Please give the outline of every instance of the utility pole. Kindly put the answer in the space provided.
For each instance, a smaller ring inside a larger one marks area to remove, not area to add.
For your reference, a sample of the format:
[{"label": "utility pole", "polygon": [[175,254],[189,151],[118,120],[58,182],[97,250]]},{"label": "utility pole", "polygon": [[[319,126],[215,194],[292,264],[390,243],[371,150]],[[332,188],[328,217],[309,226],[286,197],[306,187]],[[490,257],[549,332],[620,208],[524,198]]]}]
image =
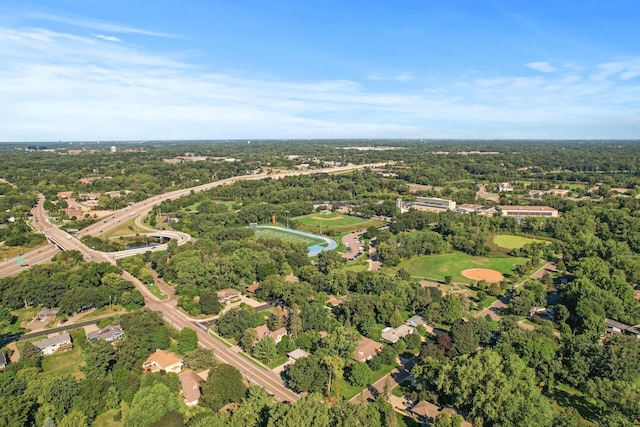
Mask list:
[{"label": "utility pole", "polygon": [[289,228],[288,217],[288,215],[289,211],[287,210],[285,211],[286,219],[286,227]]}]

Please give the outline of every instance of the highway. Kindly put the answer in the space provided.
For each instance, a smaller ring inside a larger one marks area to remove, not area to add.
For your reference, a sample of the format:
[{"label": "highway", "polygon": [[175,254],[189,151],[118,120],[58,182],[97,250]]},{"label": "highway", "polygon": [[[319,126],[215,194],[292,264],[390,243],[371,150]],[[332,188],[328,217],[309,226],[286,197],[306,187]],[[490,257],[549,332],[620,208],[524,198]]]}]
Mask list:
[{"label": "highway", "polygon": [[[84,245],[79,238],[85,235],[99,235],[134,217],[145,215],[164,200],[173,200],[190,193],[204,191],[217,186],[228,184],[241,180],[257,180],[266,178],[279,179],[284,177],[323,173],[338,173],[361,168],[382,166],[386,163],[357,165],[306,171],[290,171],[268,175],[262,174],[240,176],[226,179],[190,188],[181,189],[155,196],[115,212],[111,215],[72,235],[49,223],[44,208],[44,199],[42,195],[33,211],[33,225],[37,231],[43,232],[53,244],[24,255],[25,263],[31,265],[48,261],[60,250],[77,250],[82,254],[85,261],[96,262],[108,262],[114,265],[117,258],[151,250],[146,248],[109,254],[93,250]],[[220,361],[236,367],[249,382],[262,386],[278,400],[292,402],[296,401],[301,397],[286,387],[279,375],[269,370],[265,370],[255,365],[238,354],[238,347],[227,347],[213,337],[196,322],[180,311],[174,305],[159,300],[136,278],[124,270],[123,278],[133,283],[143,294],[146,306],[150,309],[161,312],[165,320],[178,329],[189,327],[197,331],[200,344],[213,350]],[[20,265],[13,260],[6,260],[0,267],[0,276],[6,276],[18,273],[28,267]],[[155,231],[152,235],[164,235],[178,240],[178,244],[185,244],[192,238],[188,234],[172,231]],[[158,245],[156,251],[164,246]]]}]

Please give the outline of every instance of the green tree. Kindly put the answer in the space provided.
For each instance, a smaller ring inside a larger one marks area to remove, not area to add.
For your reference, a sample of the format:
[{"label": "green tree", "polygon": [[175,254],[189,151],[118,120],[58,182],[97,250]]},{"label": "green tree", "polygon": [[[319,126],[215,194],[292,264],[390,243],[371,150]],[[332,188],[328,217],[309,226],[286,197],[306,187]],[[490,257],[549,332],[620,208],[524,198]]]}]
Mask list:
[{"label": "green tree", "polygon": [[452,342],[452,349],[456,355],[465,354],[475,352],[480,343],[480,341],[473,324],[461,320],[453,325],[451,328],[450,335]]},{"label": "green tree", "polygon": [[320,357],[314,355],[298,360],[295,364],[290,366],[285,372],[288,379],[290,387],[301,392],[317,392],[322,393],[326,388],[328,383],[329,377],[328,371],[323,363]]},{"label": "green tree", "polygon": [[178,350],[180,354],[185,354],[194,350],[198,347],[198,339],[196,331],[190,328],[186,327],[180,331],[178,341]]},{"label": "green tree", "polygon": [[352,385],[358,387],[364,387],[368,386],[372,383],[373,379],[373,372],[369,366],[365,362],[353,362],[347,371],[346,376],[347,381]]},{"label": "green tree", "polygon": [[177,395],[170,390],[167,386],[161,383],[158,383],[150,387],[141,388],[134,397],[129,411],[124,420],[124,425],[135,427],[146,427],[159,420],[171,411],[180,411],[180,405]]},{"label": "green tree", "polygon": [[186,366],[190,367],[193,371],[198,371],[210,368],[216,365],[216,361],[215,356],[213,350],[206,348],[199,347],[194,350],[188,353],[184,357],[184,362]]},{"label": "green tree", "polygon": [[435,418],[433,426],[436,427],[460,427],[462,423],[462,418],[457,414],[452,415],[445,413],[441,413]]},{"label": "green tree", "polygon": [[343,377],[344,361],[342,358],[336,355],[327,355],[323,357],[322,361],[328,369],[329,376],[328,389],[328,395],[332,394],[332,378],[338,379]]},{"label": "green tree", "polygon": [[96,379],[103,379],[112,370],[116,360],[116,352],[111,344],[102,340],[98,340],[90,345],[83,353],[83,358],[85,362],[84,366],[79,367],[87,378]]},{"label": "green tree", "polygon": [[224,364],[219,364],[211,370],[207,379],[201,386],[201,396],[199,403],[203,406],[216,411],[231,402],[235,402],[240,403],[246,392],[246,387],[242,379],[242,375],[237,369],[230,365]]},{"label": "green tree", "polygon": [[209,315],[217,315],[224,306],[220,303],[216,292],[212,290],[209,290],[201,292],[199,300],[200,309],[202,314]]},{"label": "green tree", "polygon": [[253,328],[247,328],[243,333],[239,343],[241,348],[247,353],[251,353],[256,343],[257,337],[257,331]]},{"label": "green tree", "polygon": [[56,427],[87,427],[88,423],[87,416],[83,412],[76,410],[72,410],[63,416],[58,423]]},{"label": "green tree", "polygon": [[391,327],[395,328],[403,324],[403,319],[401,314],[399,310],[394,310],[389,319],[389,323]]},{"label": "green tree", "polygon": [[256,358],[266,363],[270,363],[275,356],[277,356],[277,350],[276,346],[275,341],[269,334],[255,344],[253,348],[252,353]]}]

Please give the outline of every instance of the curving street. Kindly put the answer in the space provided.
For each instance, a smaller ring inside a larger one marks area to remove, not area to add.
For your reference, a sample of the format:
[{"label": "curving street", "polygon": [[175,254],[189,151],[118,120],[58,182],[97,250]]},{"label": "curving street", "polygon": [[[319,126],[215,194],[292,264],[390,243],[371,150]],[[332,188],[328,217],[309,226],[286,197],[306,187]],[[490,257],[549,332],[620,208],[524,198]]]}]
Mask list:
[{"label": "curving street", "polygon": [[[325,173],[337,173],[351,170],[381,166],[385,163],[354,165],[308,171],[290,171],[267,175],[263,174],[239,176],[189,188],[172,191],[150,198],[118,211],[94,224],[78,232],[73,236],[49,223],[44,207],[44,199],[42,195],[33,211],[33,225],[36,230],[44,233],[53,244],[24,254],[25,263],[18,263],[13,259],[5,260],[0,266],[0,276],[9,276],[20,272],[32,265],[49,261],[59,250],[75,250],[81,253],[86,262],[108,262],[114,265],[116,259],[151,250],[148,248],[133,249],[116,253],[106,253],[90,249],[78,239],[86,234],[96,236],[116,227],[122,222],[134,217],[141,217],[149,213],[154,206],[165,200],[173,200],[190,193],[204,191],[214,187],[232,183],[239,180],[257,180],[269,177],[275,179],[291,176]],[[238,354],[233,348],[229,348],[214,338],[196,321],[177,309],[174,305],[157,299],[141,282],[124,270],[123,278],[135,284],[145,298],[145,304],[149,309],[161,312],[165,320],[178,329],[189,327],[197,331],[200,345],[213,349],[219,361],[232,365],[242,372],[247,381],[262,386],[278,400],[291,402],[299,400],[300,396],[287,388],[279,375],[259,367]],[[174,231],[153,231],[152,235],[163,235],[177,240],[179,245],[187,243],[192,238],[187,234]],[[165,243],[152,250],[160,250],[166,247]]]}]

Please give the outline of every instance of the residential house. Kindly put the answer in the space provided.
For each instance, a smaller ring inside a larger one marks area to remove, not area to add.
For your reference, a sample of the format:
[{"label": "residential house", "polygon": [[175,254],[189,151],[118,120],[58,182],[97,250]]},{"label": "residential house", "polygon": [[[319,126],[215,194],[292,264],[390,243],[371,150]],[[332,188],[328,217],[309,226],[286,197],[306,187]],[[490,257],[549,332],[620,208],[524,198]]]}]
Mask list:
[{"label": "residential house", "polygon": [[311,356],[310,355],[309,353],[299,348],[286,354],[291,362],[295,362],[300,359],[307,357]]},{"label": "residential house", "polygon": [[103,341],[112,342],[118,340],[124,337],[124,333],[120,325],[112,325],[96,331],[91,332],[87,334],[87,339],[90,341],[105,340]]},{"label": "residential house", "polygon": [[111,198],[117,197],[121,197],[121,191],[108,191],[110,192],[105,192],[105,195],[110,197]]},{"label": "residential house", "polygon": [[78,199],[85,200],[96,200],[100,197],[100,193],[79,193],[78,195]]},{"label": "residential house", "polygon": [[514,189],[513,188],[512,184],[507,182],[502,183],[498,184],[497,188],[499,192],[513,192]]},{"label": "residential house", "polygon": [[61,191],[57,193],[57,197],[61,199],[67,199],[72,197],[72,192],[70,191]]},{"label": "residential house", "polygon": [[38,321],[46,321],[50,319],[51,318],[55,318],[60,309],[57,307],[53,308],[44,308],[38,312],[38,313],[35,320]]},{"label": "residential house", "polygon": [[611,334],[629,335],[633,336],[637,339],[640,339],[640,324],[634,326],[630,326],[610,319],[605,319],[606,333]]},{"label": "residential house", "polygon": [[200,386],[205,380],[205,379],[192,370],[187,370],[179,374],[179,379],[181,383],[182,388],[182,392],[184,399],[185,404],[190,407],[197,405],[201,394]]},{"label": "residential house", "polygon": [[62,332],[62,333],[51,335],[45,339],[33,342],[34,346],[38,348],[42,356],[46,356],[48,355],[70,351],[73,347],[70,336],[68,332]]},{"label": "residential house", "polygon": [[262,325],[255,328],[257,337],[255,342],[258,342],[263,339],[267,336],[271,336],[274,340],[277,345],[281,341],[283,337],[287,335],[287,331],[285,327],[280,328],[275,331],[270,331],[266,325]]},{"label": "residential house", "polygon": [[157,350],[148,357],[142,365],[145,372],[159,372],[161,371],[177,373],[181,371],[183,364],[183,360],[175,354],[165,350]]},{"label": "residential house", "polygon": [[260,284],[257,282],[255,282],[245,287],[246,292],[253,294],[260,288]]},{"label": "residential house", "polygon": [[362,337],[359,342],[353,354],[353,359],[357,361],[365,362],[372,359],[376,355],[382,350],[383,345],[380,343],[365,337]]},{"label": "residential house", "polygon": [[414,333],[414,328],[410,326],[406,325],[400,325],[399,327],[395,328],[388,327],[383,329],[381,335],[382,339],[393,344],[408,335]]},{"label": "residential house", "polygon": [[8,363],[8,359],[4,353],[0,353],[0,371],[3,371],[6,366]]},{"label": "residential house", "polygon": [[427,325],[427,323],[423,316],[417,314],[407,319],[406,324],[414,328],[420,325],[425,326]]},{"label": "residential house", "polygon": [[216,292],[218,298],[221,303],[225,303],[234,301],[240,298],[240,292],[236,290],[231,288],[227,288]]},{"label": "residential house", "polygon": [[[456,411],[450,408],[441,408],[429,402],[425,401],[420,401],[411,408],[410,411],[412,413],[425,425],[429,425],[435,420],[438,415],[442,413],[450,415],[456,414]],[[469,422],[463,419],[460,427],[472,427],[472,423]]]}]

